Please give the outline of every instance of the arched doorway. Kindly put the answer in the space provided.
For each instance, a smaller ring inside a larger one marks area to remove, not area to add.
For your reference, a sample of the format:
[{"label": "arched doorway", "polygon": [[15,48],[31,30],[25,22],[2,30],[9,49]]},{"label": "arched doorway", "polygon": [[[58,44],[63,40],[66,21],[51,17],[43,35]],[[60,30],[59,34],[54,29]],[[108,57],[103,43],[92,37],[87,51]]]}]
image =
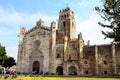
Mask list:
[{"label": "arched doorway", "polygon": [[63,67],[59,66],[56,68],[56,73],[59,75],[63,75]]},{"label": "arched doorway", "polygon": [[39,73],[39,67],[40,65],[38,61],[34,61],[33,64],[33,72],[38,73]]},{"label": "arched doorway", "polygon": [[69,68],[69,75],[77,75],[77,71],[76,67],[72,66],[70,67]]}]

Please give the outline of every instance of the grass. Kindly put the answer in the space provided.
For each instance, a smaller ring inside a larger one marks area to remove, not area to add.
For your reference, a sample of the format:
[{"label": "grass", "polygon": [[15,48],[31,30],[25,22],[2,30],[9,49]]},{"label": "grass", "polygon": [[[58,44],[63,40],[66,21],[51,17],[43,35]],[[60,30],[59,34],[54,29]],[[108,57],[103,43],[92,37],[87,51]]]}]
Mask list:
[{"label": "grass", "polygon": [[5,79],[4,78],[6,77],[4,76],[0,77],[0,80],[116,80],[120,80],[119,78],[95,78],[81,77],[43,77],[41,76],[33,77],[21,75],[20,75],[15,78],[9,77]]},{"label": "grass", "polygon": [[61,78],[59,79],[58,77],[58,80],[120,80],[116,78],[88,78],[84,77],[80,77],[78,78]]},{"label": "grass", "polygon": [[120,79],[116,78],[90,78],[82,77],[72,78],[74,77],[70,78],[71,77],[68,78],[64,77],[66,78],[62,77],[22,77],[12,78],[10,77],[6,79],[3,78],[1,79],[0,80],[120,80]]},{"label": "grass", "polygon": [[114,78],[91,78],[81,77],[77,78],[79,77],[75,78],[72,78],[68,77],[70,78],[58,77],[27,77],[25,78],[21,78],[21,80],[120,80],[120,79]]}]

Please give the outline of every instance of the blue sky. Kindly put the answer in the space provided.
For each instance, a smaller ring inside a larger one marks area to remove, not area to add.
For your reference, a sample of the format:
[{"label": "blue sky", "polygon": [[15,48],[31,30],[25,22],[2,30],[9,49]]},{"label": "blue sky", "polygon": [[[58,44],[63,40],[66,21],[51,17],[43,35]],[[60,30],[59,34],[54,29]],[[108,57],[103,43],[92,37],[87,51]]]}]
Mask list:
[{"label": "blue sky", "polygon": [[99,15],[95,12],[94,7],[98,5],[101,6],[101,0],[4,0],[0,1],[0,42],[2,45],[6,47],[7,53],[8,55],[14,57],[16,60],[17,58],[18,46],[18,42],[19,36],[18,38],[20,27],[21,26],[25,26],[27,30],[28,30],[36,25],[36,20],[37,22],[40,18],[43,20],[44,20],[45,25],[50,26],[50,24],[53,20],[57,22],[59,14],[60,9],[64,9],[67,5],[68,6],[73,10],[75,14],[76,26],[76,37],[79,32],[83,32],[82,33],[86,44],[89,39],[91,45],[100,44],[107,44],[111,42],[112,41],[108,39],[104,40],[104,36],[101,33],[102,28],[97,24],[99,22],[97,21],[102,21],[102,20]]}]

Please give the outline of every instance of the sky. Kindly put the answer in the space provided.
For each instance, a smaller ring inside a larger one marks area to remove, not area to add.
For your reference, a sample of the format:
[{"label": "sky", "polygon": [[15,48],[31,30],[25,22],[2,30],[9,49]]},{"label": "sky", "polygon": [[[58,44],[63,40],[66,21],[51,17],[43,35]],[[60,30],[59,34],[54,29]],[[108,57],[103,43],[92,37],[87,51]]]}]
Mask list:
[{"label": "sky", "polygon": [[98,25],[98,23],[99,21],[104,22],[103,18],[102,20],[101,18],[94,9],[95,6],[102,6],[101,2],[100,1],[102,0],[1,0],[0,3],[0,44],[1,44],[6,47],[6,49],[7,55],[15,58],[16,61],[17,59],[18,50],[19,38],[18,36],[20,32],[20,27],[23,26],[28,30],[35,26],[37,21],[40,19],[42,19],[43,20],[45,25],[48,26],[50,26],[50,24],[53,20],[57,22],[60,10],[66,8],[66,6],[70,7],[71,10],[74,11],[75,15],[76,27],[76,37],[81,32],[86,45],[87,43],[87,41],[90,40],[90,45],[98,45],[107,44],[111,43],[112,40],[108,39],[104,39],[104,37],[101,32],[101,30],[106,30],[108,29],[104,29]]}]

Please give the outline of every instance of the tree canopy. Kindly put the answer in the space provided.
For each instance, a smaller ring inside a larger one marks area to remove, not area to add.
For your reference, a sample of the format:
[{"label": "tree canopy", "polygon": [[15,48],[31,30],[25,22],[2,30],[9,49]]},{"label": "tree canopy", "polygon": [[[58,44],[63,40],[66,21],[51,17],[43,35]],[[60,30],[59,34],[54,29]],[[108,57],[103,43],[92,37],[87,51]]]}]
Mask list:
[{"label": "tree canopy", "polygon": [[4,62],[4,67],[10,67],[14,65],[16,65],[15,61],[13,57],[7,57]]},{"label": "tree canopy", "polygon": [[0,43],[0,65],[4,66],[3,65],[4,63],[4,59],[7,58],[6,53],[5,47],[3,47]]},{"label": "tree canopy", "polygon": [[120,0],[102,0],[103,4],[103,6],[101,7],[96,6],[95,9],[102,18],[106,21],[107,21],[107,24],[99,22],[98,23],[99,25],[105,28],[109,28],[111,30],[109,31],[102,31],[102,34],[105,35],[105,39],[108,38],[113,39],[113,42],[120,44]]},{"label": "tree canopy", "polygon": [[0,44],[0,65],[2,65],[4,67],[11,67],[11,66],[16,64],[14,58],[12,57],[8,57],[6,51],[5,47]]}]

